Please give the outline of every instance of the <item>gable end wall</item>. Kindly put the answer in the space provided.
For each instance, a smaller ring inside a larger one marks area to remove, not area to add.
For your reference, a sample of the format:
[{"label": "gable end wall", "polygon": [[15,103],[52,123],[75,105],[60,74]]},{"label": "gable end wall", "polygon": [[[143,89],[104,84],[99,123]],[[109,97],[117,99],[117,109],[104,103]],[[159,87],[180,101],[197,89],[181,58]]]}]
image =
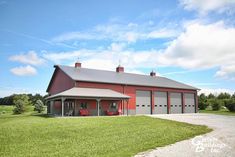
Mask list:
[{"label": "gable end wall", "polygon": [[75,83],[75,81],[74,81],[66,74],[60,69],[58,68],[56,68],[54,74],[52,74],[56,76],[53,76],[50,84],[48,89],[48,93],[51,95],[56,94],[60,92],[64,91],[73,87],[74,87]]}]

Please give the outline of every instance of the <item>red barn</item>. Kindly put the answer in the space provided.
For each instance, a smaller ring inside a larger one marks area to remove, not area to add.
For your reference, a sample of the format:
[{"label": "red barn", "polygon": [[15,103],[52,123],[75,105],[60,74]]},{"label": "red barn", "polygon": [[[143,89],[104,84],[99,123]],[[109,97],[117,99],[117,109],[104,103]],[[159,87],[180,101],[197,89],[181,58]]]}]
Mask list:
[{"label": "red barn", "polygon": [[83,116],[90,115],[88,116],[105,115],[126,115],[149,114],[162,114],[185,113],[194,113],[198,111],[197,92],[197,88],[172,80],[164,77],[156,76],[154,72],[151,72],[150,75],[144,75],[128,73],[124,72],[124,67],[118,66],[115,71],[98,70],[85,68],[81,68],[81,63],[75,63],[75,67],[56,65],[55,70],[49,84],[47,91],[49,94],[47,106],[48,106],[47,113],[57,116]]}]

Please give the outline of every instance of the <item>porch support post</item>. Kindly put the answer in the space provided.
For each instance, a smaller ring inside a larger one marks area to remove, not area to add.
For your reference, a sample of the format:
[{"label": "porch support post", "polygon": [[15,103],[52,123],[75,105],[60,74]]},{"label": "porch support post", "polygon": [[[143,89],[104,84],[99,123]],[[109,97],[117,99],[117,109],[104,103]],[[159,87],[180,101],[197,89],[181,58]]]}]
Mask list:
[{"label": "porch support post", "polygon": [[186,93],[182,92],[182,113],[185,113],[185,94]]},{"label": "porch support post", "polygon": [[54,100],[51,100],[50,103],[50,113],[48,114],[53,114],[54,113],[53,108],[54,110]]},{"label": "porch support post", "polygon": [[61,102],[62,106],[61,104],[62,110],[62,114],[61,112],[62,116],[61,114],[62,118],[64,115],[64,102],[65,98],[63,97],[61,98]]},{"label": "porch support post", "polygon": [[170,92],[168,90],[167,95],[167,114],[170,114],[171,112],[171,107],[170,96]]},{"label": "porch support post", "polygon": [[127,103],[126,107],[127,117],[129,114],[129,99],[126,99],[126,105]]},{"label": "porch support post", "polygon": [[121,115],[124,115],[124,102],[125,101],[121,100]]},{"label": "porch support post", "polygon": [[97,103],[97,113],[98,111],[97,116],[99,116],[99,108],[101,99],[96,99]]}]

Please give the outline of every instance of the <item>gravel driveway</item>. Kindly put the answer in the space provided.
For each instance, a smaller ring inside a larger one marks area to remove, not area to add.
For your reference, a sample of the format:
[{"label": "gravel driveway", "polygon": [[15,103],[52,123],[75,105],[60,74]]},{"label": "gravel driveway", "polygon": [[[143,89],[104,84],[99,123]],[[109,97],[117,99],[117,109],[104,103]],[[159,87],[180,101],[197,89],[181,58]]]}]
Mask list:
[{"label": "gravel driveway", "polygon": [[178,121],[194,124],[206,125],[214,130],[207,134],[193,138],[189,140],[185,140],[168,146],[157,148],[157,149],[137,154],[136,157],[166,157],[170,156],[171,157],[210,157],[235,157],[235,116],[228,116],[209,114],[202,114],[196,113],[198,114],[176,114],[152,115],[150,116],[156,118],[160,118]]}]

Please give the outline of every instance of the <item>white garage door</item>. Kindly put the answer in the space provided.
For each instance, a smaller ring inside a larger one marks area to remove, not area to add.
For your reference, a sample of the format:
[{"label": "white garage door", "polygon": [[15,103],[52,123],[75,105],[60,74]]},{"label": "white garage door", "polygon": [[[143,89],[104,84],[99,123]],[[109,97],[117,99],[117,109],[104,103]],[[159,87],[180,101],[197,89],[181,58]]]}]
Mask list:
[{"label": "white garage door", "polygon": [[185,93],[185,113],[195,113],[195,106],[196,108],[195,103],[195,99],[194,94]]},{"label": "white garage door", "polygon": [[182,97],[181,93],[170,93],[170,105],[171,105],[170,109],[170,113],[182,113]]},{"label": "white garage door", "polygon": [[157,114],[167,114],[167,92],[154,92],[154,113]]},{"label": "white garage door", "polygon": [[142,91],[138,90],[137,92],[136,90],[136,114],[151,114],[151,95],[150,91]]}]

